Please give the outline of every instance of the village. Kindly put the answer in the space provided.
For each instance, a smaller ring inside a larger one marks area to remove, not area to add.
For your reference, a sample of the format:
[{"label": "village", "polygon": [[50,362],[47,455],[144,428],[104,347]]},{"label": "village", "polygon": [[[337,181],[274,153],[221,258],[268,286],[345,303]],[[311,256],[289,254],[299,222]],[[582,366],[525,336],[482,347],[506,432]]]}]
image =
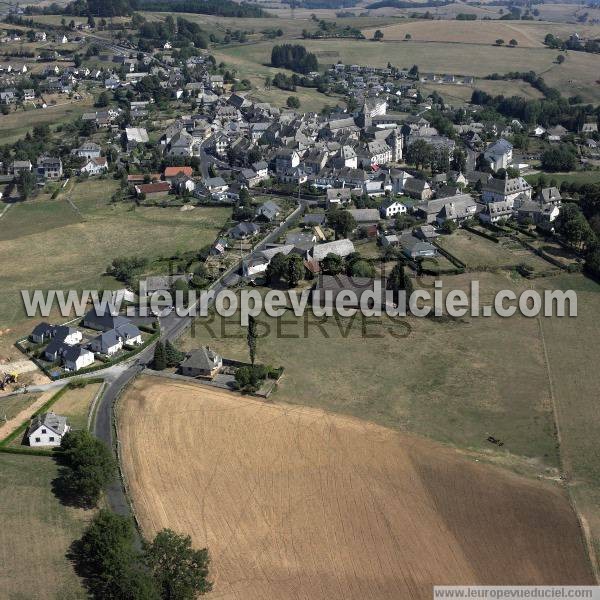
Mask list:
[{"label": "village", "polygon": [[[481,278],[486,298],[499,289],[538,290],[579,285],[585,309],[595,304],[590,291],[600,277],[600,201],[600,109],[580,96],[576,85],[560,91],[536,72],[507,65],[501,72],[471,74],[451,62],[424,68],[393,56],[372,65],[370,53],[341,55],[323,45],[330,31],[332,48],[350,31],[356,44],[411,43],[411,33],[397,34],[393,28],[420,20],[403,18],[378,27],[379,14],[363,30],[327,23],[315,14],[300,13],[309,30],[252,29],[236,16],[231,25],[142,11],[120,18],[76,14],[52,15],[49,8],[10,7],[0,26],[0,131],[0,227],[14,281],[9,289],[67,289],[102,292],[111,302],[99,308],[89,299],[83,312],[22,318],[20,303],[0,302],[0,420],[0,452],[29,460],[74,456],[76,443],[96,445],[88,460],[108,454],[105,480],[89,492],[63,485],[64,468],[48,487],[64,505],[96,511],[99,501],[133,521],[145,552],[152,517],[146,497],[164,497],[198,479],[222,460],[209,454],[220,443],[238,448],[228,437],[236,431],[264,432],[249,412],[254,409],[275,422],[296,418],[308,426],[284,425],[280,433],[286,465],[312,472],[305,434],[341,440],[355,429],[373,436],[358,455],[386,445],[391,456],[397,449],[387,432],[421,436],[440,445],[434,460],[458,448],[469,468],[504,468],[533,481],[568,486],[571,466],[561,461],[560,409],[557,398],[571,362],[559,359],[565,330],[540,318],[481,324],[471,319],[432,315],[418,322],[410,315],[390,324],[356,322],[345,317],[293,319],[289,301],[284,308],[291,321],[258,318],[241,327],[238,311],[225,317],[210,307],[208,319],[177,315],[173,296],[186,308],[197,306],[197,292],[310,292],[311,298],[373,288],[376,282],[393,295],[393,309],[409,301],[400,295],[441,281],[462,290]],[[561,68],[566,53],[596,53],[592,33],[570,23],[542,43]],[[577,525],[567,522],[574,579],[591,580]],[[365,487],[378,489],[381,457],[349,471],[377,474]],[[188,464],[194,474],[172,483],[170,461]],[[161,295],[168,298],[158,314],[147,315],[142,308]],[[496,39],[488,47],[517,52],[519,42]],[[491,374],[493,361],[513,376],[515,384]],[[260,452],[240,442],[240,463]],[[248,474],[276,461],[239,468],[240,481]],[[220,549],[220,540],[201,541],[194,530],[193,543]],[[543,565],[531,580],[542,580],[553,570]],[[349,456],[354,443],[345,441],[335,451]],[[571,512],[566,491],[556,505]],[[154,447],[135,429],[143,422]],[[197,492],[186,492],[194,516]],[[503,92],[502,85],[517,87],[523,96]],[[233,485],[222,497],[241,495]],[[244,3],[234,10],[261,11]]]}]

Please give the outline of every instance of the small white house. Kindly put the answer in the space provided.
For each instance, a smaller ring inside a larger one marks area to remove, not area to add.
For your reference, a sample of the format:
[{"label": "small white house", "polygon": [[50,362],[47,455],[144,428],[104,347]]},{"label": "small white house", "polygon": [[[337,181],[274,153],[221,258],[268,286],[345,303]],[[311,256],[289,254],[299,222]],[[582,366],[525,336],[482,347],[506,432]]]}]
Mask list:
[{"label": "small white house", "polygon": [[46,446],[60,446],[63,436],[71,429],[67,422],[66,417],[58,415],[52,412],[49,412],[41,415],[37,415],[32,418],[28,433],[28,437],[29,445],[33,447]]},{"label": "small white house", "polygon": [[407,214],[407,207],[399,201],[392,199],[385,199],[380,208],[380,213],[382,217],[387,218],[391,218],[399,214]]},{"label": "small white house", "polygon": [[71,346],[63,353],[63,360],[64,368],[69,371],[77,371],[94,363],[94,354],[81,346]]}]

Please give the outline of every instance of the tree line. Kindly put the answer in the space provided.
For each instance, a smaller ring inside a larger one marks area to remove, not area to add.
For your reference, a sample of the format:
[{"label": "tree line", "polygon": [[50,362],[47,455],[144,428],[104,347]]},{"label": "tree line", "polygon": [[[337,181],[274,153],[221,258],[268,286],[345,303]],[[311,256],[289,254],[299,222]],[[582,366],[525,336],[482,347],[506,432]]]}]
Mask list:
[{"label": "tree line", "polygon": [[271,57],[271,64],[273,67],[286,68],[304,74],[319,70],[319,64],[316,55],[307,51],[305,47],[301,45],[284,44],[282,45],[276,45],[272,48]]}]

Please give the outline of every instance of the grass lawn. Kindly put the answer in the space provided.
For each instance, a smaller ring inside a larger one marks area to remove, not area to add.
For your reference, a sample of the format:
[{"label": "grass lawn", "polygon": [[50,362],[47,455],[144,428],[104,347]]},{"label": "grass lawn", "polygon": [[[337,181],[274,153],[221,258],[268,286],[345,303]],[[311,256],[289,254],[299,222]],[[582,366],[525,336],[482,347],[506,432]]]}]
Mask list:
[{"label": "grass lawn", "polygon": [[28,394],[18,394],[0,398],[0,424],[3,424],[5,419],[9,420],[13,418],[18,414],[36,401],[40,394],[30,393]]},{"label": "grass lawn", "polygon": [[89,384],[82,388],[76,388],[68,389],[53,405],[52,410],[56,413],[67,417],[69,423],[73,429],[85,429],[87,425],[87,419],[89,410],[91,403],[96,396],[102,385],[101,383]]},{"label": "grass lawn", "polygon": [[495,243],[482,237],[465,230],[458,230],[451,235],[440,236],[437,240],[440,246],[452,254],[471,268],[511,268],[522,264],[526,264],[532,267],[537,271],[546,271],[552,268],[551,264],[520,246],[517,242],[503,238],[499,243]]},{"label": "grass lawn", "polygon": [[0,291],[0,329],[11,329],[10,335],[3,334],[0,338],[0,352],[9,352],[11,345],[18,336],[28,334],[35,321],[25,319],[20,293],[20,289],[77,289],[108,289],[123,285],[103,274],[113,258],[130,255],[142,255],[150,257],[170,256],[179,251],[198,250],[213,241],[218,232],[230,217],[231,209],[226,207],[205,207],[183,212],[176,208],[141,208],[129,203],[111,204],[110,199],[118,183],[112,179],[86,181],[75,186],[70,195],[77,211],[69,204],[63,194],[52,201],[47,194],[38,199],[16,204],[4,215],[0,229],[0,263],[12,273]]},{"label": "grass lawn", "polygon": [[85,599],[87,595],[66,554],[71,543],[81,535],[93,513],[63,506],[52,492],[52,482],[57,476],[57,466],[52,458],[17,455],[1,453],[0,458],[0,504],[3,508],[0,515],[0,587],[2,597],[8,600],[34,600]]},{"label": "grass lawn", "polygon": [[[318,323],[315,317],[296,318],[290,313],[278,321],[263,314],[259,318],[258,362],[285,366],[285,374],[272,400],[318,407],[367,419],[383,425],[424,435],[455,446],[481,452],[492,459],[526,471],[533,465],[537,473],[558,466],[547,379],[536,321],[518,317],[502,321],[495,317],[454,321],[408,318],[409,335],[404,321],[374,320],[329,319],[326,323]],[[236,317],[225,319],[216,316],[213,323],[198,320],[194,329],[179,342],[187,349],[209,344],[227,357],[247,360],[246,336]],[[511,280],[508,275],[484,273],[442,278],[446,289],[456,286],[467,289],[471,276],[480,280],[482,303],[490,301],[494,292],[508,286],[523,290],[530,284],[520,278]],[[505,441],[501,449],[485,440],[490,435]]]},{"label": "grass lawn", "polygon": [[[564,182],[569,183],[587,184],[600,183],[600,170],[593,170],[591,171],[577,171],[566,173],[544,173],[543,175],[546,181],[555,180],[559,185]],[[537,173],[539,174],[528,175],[524,177],[529,183],[533,185],[537,184],[539,177],[543,174]]]},{"label": "grass lawn", "polygon": [[65,95],[60,104],[55,105],[49,104],[47,108],[43,109],[18,110],[7,115],[0,115],[0,129],[2,133],[2,143],[6,144],[14,142],[23,137],[36,126],[46,124],[53,126],[71,122],[90,109],[93,103],[93,96],[85,92],[81,101],[69,100]]}]

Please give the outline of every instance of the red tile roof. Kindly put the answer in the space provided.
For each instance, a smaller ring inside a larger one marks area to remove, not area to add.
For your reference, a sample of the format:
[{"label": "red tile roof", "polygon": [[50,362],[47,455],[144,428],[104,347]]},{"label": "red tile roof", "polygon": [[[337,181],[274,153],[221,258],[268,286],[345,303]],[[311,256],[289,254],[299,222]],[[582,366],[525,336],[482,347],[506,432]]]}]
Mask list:
[{"label": "red tile roof", "polygon": [[174,166],[172,167],[166,167],[164,171],[164,177],[166,178],[170,177],[174,177],[180,173],[182,173],[190,178],[193,174],[193,170],[191,166]]}]

